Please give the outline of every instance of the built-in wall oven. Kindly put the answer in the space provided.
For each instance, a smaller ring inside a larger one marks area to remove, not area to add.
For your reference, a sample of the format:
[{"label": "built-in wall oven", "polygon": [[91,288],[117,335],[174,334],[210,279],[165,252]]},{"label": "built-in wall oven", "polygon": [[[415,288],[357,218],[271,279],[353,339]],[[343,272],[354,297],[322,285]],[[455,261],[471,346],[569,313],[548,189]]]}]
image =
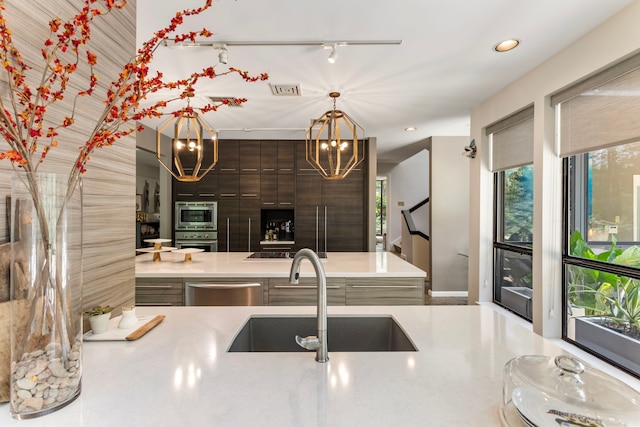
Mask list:
[{"label": "built-in wall oven", "polygon": [[187,202],[181,201],[175,203],[174,232],[174,240],[176,248],[191,248],[202,249],[206,252],[217,252],[218,241],[217,234],[217,202]]},{"label": "built-in wall oven", "polygon": [[203,249],[206,252],[217,252],[218,241],[217,236],[217,232],[199,231],[175,231],[175,245],[178,249],[187,248]]}]

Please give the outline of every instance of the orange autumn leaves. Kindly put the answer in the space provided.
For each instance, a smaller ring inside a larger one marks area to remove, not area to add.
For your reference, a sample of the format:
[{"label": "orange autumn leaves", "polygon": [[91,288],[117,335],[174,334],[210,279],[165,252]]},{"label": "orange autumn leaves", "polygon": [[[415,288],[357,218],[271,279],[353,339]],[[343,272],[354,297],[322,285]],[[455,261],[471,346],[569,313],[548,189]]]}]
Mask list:
[{"label": "orange autumn leaves", "polygon": [[[49,37],[44,40],[41,52],[43,66],[38,71],[26,63],[13,41],[13,34],[5,17],[5,0],[0,0],[0,65],[8,76],[9,98],[0,100],[0,135],[8,142],[10,149],[0,153],[0,160],[8,159],[16,166],[34,173],[52,148],[57,147],[60,129],[74,126],[77,101],[80,97],[94,96],[100,80],[94,70],[99,61],[98,55],[89,48],[93,20],[126,7],[126,0],[82,0],[82,7],[75,15],[66,21],[58,17],[49,22]],[[212,79],[228,74],[236,74],[249,83],[268,79],[266,72],[252,77],[248,72],[232,68],[219,73],[211,66],[180,80],[164,81],[161,71],[151,75],[149,66],[155,51],[165,39],[196,42],[197,38],[209,37],[213,34],[207,29],[179,34],[174,34],[186,17],[200,14],[211,7],[213,0],[205,0],[202,7],[177,12],[167,27],[155,32],[153,37],[142,46],[132,60],[122,66],[118,76],[104,88],[104,109],[81,147],[71,173],[83,173],[92,153],[97,149],[111,145],[119,139],[137,132],[136,122],[142,119],[162,116],[171,102],[184,98],[184,91],[192,91],[200,78]],[[72,107],[67,115],[58,123],[51,123],[48,116],[55,103],[63,100],[67,97],[73,98]],[[148,94],[175,88],[182,94],[146,105],[142,105]],[[229,100],[217,104],[211,104],[196,109],[202,113],[214,111]],[[80,79],[77,72],[80,66],[89,67],[89,79]],[[26,81],[39,81],[39,85],[34,88]],[[29,73],[36,74],[36,78],[26,79]],[[84,88],[73,92],[70,87]],[[234,102],[241,103],[247,100],[242,98]],[[180,114],[181,110],[167,114]]]}]

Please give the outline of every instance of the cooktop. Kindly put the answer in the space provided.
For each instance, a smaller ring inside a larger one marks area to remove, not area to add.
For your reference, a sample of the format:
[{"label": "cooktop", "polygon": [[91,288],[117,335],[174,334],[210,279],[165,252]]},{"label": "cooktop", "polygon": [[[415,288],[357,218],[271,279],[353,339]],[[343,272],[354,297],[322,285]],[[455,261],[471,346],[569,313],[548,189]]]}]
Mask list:
[{"label": "cooktop", "polygon": [[[246,259],[293,259],[295,255],[295,252],[255,252],[250,255]],[[323,258],[327,258],[326,252],[317,252],[318,257],[322,259]]]}]

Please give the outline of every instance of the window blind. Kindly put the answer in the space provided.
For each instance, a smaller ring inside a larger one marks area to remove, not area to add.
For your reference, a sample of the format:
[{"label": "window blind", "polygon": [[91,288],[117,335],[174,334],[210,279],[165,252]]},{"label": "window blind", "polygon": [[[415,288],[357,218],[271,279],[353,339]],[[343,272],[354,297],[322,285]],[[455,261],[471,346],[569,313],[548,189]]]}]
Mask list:
[{"label": "window blind", "polygon": [[640,55],[636,55],[555,95],[551,97],[552,104],[559,108],[560,156],[565,157],[640,140]]},{"label": "window blind", "polygon": [[491,168],[493,172],[497,172],[533,163],[533,138],[534,112],[533,105],[488,127],[487,128],[487,134],[491,135],[492,149],[492,159]]}]

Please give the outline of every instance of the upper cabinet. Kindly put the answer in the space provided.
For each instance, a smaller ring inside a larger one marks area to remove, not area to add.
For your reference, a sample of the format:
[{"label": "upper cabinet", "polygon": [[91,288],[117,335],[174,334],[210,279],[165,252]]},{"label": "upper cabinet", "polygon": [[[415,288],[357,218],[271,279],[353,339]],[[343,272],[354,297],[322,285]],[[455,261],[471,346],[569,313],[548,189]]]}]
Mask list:
[{"label": "upper cabinet", "polygon": [[259,174],[261,169],[261,141],[249,140],[247,141],[240,141],[239,150],[239,161],[240,173],[245,174]]},{"label": "upper cabinet", "polygon": [[296,141],[279,141],[269,140],[267,141],[262,141],[260,147],[260,170],[262,174],[278,174],[293,175],[295,168],[295,145]]},{"label": "upper cabinet", "polygon": [[239,149],[240,145],[238,140],[220,140],[218,146],[218,169],[220,174],[235,174],[239,173],[240,165],[240,151]]},{"label": "upper cabinet", "polygon": [[295,170],[295,141],[277,141],[278,154],[278,174],[293,175]]}]

